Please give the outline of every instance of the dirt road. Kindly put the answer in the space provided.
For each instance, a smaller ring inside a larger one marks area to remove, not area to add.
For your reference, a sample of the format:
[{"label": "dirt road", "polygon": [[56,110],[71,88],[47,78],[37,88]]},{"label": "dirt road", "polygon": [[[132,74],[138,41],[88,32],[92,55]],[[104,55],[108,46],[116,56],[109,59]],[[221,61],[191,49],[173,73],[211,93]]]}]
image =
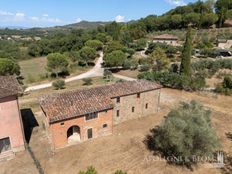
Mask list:
[{"label": "dirt road", "polygon": [[[82,79],[87,78],[102,76],[103,76],[104,68],[103,69],[101,65],[103,62],[103,51],[102,53],[101,51],[100,56],[97,61],[95,65],[92,69],[85,73],[72,77],[65,79],[65,82],[69,82]],[[50,83],[39,84],[41,85],[29,86],[29,87],[25,89],[25,92],[33,91],[42,89],[47,88],[52,86],[52,82],[48,82]]]}]

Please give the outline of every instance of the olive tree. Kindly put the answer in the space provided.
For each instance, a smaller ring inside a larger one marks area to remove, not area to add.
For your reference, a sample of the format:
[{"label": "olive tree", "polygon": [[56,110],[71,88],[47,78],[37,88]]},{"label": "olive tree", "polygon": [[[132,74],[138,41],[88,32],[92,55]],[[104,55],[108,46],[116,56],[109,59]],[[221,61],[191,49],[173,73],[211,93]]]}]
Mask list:
[{"label": "olive tree", "polygon": [[150,149],[159,152],[166,157],[172,157],[177,160],[169,161],[177,164],[190,166],[197,163],[194,157],[204,157],[212,155],[217,149],[219,145],[218,139],[216,135],[215,131],[212,126],[211,119],[211,112],[200,104],[195,101],[192,101],[189,103],[182,102],[179,107],[175,108],[170,111],[165,119],[158,128],[151,130],[152,134],[147,137],[147,144]]}]

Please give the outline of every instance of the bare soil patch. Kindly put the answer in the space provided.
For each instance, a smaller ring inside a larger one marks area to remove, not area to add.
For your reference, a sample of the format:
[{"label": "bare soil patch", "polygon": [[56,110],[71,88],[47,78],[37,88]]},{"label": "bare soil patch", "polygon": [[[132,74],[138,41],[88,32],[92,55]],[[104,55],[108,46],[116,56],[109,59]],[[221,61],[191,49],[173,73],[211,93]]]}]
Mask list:
[{"label": "bare soil patch", "polygon": [[129,77],[133,78],[137,78],[137,77],[139,73],[139,71],[137,70],[122,70],[116,73],[117,74]]}]

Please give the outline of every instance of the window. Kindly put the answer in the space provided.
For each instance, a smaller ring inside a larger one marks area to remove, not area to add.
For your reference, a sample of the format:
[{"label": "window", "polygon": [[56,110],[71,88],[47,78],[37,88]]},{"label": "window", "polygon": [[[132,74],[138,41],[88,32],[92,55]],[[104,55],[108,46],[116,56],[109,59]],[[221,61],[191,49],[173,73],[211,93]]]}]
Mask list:
[{"label": "window", "polygon": [[9,137],[8,138],[0,139],[0,155],[3,151],[4,152],[11,150],[10,140]]},{"label": "window", "polygon": [[138,93],[137,96],[137,98],[140,98],[140,93]]},{"label": "window", "polygon": [[117,117],[121,116],[120,115],[120,111],[118,109],[117,111]]},{"label": "window", "polygon": [[148,104],[147,102],[145,108],[148,109]]},{"label": "window", "polygon": [[91,139],[93,136],[92,128],[91,128],[87,130],[88,135],[88,139]]},{"label": "window", "polygon": [[132,107],[132,112],[136,111],[135,110],[135,107]]},{"label": "window", "polygon": [[107,128],[109,126],[107,124],[103,124],[103,128]]},{"label": "window", "polygon": [[120,97],[117,97],[116,102],[119,103],[120,103]]},{"label": "window", "polygon": [[85,118],[88,122],[88,120],[96,119],[98,116],[98,114],[96,113],[92,113],[90,114],[85,116]]}]

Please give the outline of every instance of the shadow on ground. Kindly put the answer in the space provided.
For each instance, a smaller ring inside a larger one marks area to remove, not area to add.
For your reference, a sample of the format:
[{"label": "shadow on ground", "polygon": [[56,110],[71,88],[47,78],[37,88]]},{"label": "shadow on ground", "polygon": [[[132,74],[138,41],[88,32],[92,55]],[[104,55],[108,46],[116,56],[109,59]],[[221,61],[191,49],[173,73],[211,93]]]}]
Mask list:
[{"label": "shadow on ground", "polygon": [[226,137],[232,141],[232,133],[231,132],[227,132],[229,133],[226,133]]},{"label": "shadow on ground", "polygon": [[29,144],[31,138],[32,132],[35,127],[39,126],[39,125],[31,109],[29,108],[25,109],[22,109],[21,112],[24,129],[25,137],[27,143]]}]

